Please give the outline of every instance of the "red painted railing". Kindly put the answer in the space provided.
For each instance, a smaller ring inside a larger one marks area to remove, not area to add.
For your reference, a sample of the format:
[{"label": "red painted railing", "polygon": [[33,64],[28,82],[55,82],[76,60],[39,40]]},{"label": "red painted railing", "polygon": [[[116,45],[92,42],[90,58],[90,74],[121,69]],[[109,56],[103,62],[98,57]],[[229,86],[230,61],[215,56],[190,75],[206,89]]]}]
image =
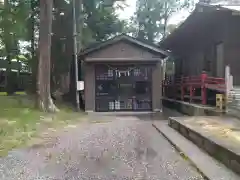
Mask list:
[{"label": "red painted railing", "polygon": [[177,78],[176,77],[175,82],[168,82],[164,81],[163,83],[163,87],[172,87],[176,90],[181,90],[181,100],[184,101],[186,94],[185,90],[188,89],[189,91],[189,99],[191,103],[195,95],[195,90],[196,88],[200,88],[201,90],[201,103],[204,105],[208,104],[207,103],[207,89],[210,89],[218,91],[225,92],[226,88],[225,87],[225,80],[224,78],[220,78],[212,77],[208,76],[207,73],[203,72],[202,74],[198,76],[183,77]]}]

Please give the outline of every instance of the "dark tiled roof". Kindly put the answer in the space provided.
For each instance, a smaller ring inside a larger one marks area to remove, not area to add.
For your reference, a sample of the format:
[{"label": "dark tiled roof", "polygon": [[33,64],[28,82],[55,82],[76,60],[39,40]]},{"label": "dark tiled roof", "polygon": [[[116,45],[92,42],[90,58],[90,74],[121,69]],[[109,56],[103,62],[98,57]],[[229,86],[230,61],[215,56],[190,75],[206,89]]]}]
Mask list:
[{"label": "dark tiled roof", "polygon": [[[194,15],[198,13],[199,15],[199,9],[202,8],[206,9],[207,10],[215,12],[219,11],[232,12],[239,12],[239,10],[231,9],[230,7],[218,5],[213,5],[205,3],[197,3],[194,10],[192,12],[186,19],[186,20],[179,25],[175,30],[164,39],[163,39],[159,42],[159,46],[164,49],[166,48],[163,48],[168,41],[173,39],[181,31],[185,31],[185,27],[188,22],[193,21],[195,21],[195,17]],[[204,13],[200,14],[203,15],[204,15]]]},{"label": "dark tiled roof", "polygon": [[162,54],[166,56],[168,56],[168,53],[160,49],[158,45],[150,42],[146,40],[138,39],[140,38],[135,38],[125,34],[121,34],[121,35],[116,36],[108,40],[100,42],[93,43],[89,45],[89,46],[81,51],[80,55],[85,55],[98,49],[114,43],[119,41],[122,40],[130,41],[130,42],[138,44],[138,45],[151,50]]}]

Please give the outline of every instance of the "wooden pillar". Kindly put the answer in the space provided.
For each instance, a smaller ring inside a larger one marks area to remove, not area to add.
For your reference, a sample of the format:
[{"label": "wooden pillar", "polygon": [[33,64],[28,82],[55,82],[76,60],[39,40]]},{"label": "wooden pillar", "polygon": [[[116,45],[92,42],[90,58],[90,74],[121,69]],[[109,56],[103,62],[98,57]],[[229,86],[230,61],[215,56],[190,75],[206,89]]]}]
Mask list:
[{"label": "wooden pillar", "polygon": [[181,89],[181,100],[184,101],[184,94],[185,96],[184,87],[184,78],[185,77],[181,76],[181,85],[180,83]]},{"label": "wooden pillar", "polygon": [[85,104],[85,111],[88,112],[94,112],[95,110],[95,66],[93,64],[89,64],[85,63],[84,66],[85,70],[84,81],[84,86]]},{"label": "wooden pillar", "polygon": [[161,111],[162,109],[162,78],[162,70],[161,61],[159,61],[153,69],[152,76],[152,110],[155,111]]},{"label": "wooden pillar", "polygon": [[201,75],[201,94],[202,104],[205,105],[207,104],[207,92],[206,85],[205,85],[207,77],[207,74],[204,70]]},{"label": "wooden pillar", "polygon": [[190,104],[192,102],[193,96],[193,88],[191,84],[189,89],[190,93]]}]

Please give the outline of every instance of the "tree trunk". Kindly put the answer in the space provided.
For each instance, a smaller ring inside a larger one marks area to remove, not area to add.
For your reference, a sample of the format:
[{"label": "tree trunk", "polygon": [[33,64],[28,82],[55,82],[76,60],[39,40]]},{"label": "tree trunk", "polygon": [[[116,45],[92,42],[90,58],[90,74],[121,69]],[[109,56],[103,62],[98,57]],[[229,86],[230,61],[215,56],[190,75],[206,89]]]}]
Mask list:
[{"label": "tree trunk", "polygon": [[37,91],[38,97],[38,105],[40,109],[41,110],[47,112],[54,112],[58,111],[57,107],[54,104],[51,97],[50,93],[50,89],[51,61],[51,42],[52,22],[52,18],[53,0],[40,0],[40,25],[39,46],[39,55],[38,74],[38,78],[37,83],[38,93]]},{"label": "tree trunk", "polygon": [[167,18],[165,16],[164,21],[163,34],[163,39],[165,39],[167,34]]},{"label": "tree trunk", "polygon": [[[6,54],[7,65],[6,70],[6,84],[5,89],[8,95],[10,95],[14,94],[13,85],[11,74],[11,57],[12,41],[12,37],[10,33],[8,27],[9,29],[10,23],[8,18],[5,18],[3,21],[4,25],[3,32],[3,41],[5,46]],[[10,11],[10,9],[9,0],[4,0],[4,9],[6,16]]]},{"label": "tree trunk", "polygon": [[35,94],[36,94],[37,88],[37,83],[35,83],[37,80],[38,62],[38,54],[36,51],[36,45],[35,32],[35,28],[37,25],[35,17],[38,13],[36,9],[38,7],[38,3],[37,5],[36,0],[32,0],[31,3],[31,13],[30,20],[28,25],[29,37],[31,44],[31,50],[30,48],[31,56],[31,60],[29,61],[28,62],[29,71],[33,73],[31,73],[31,78],[28,83],[28,93]]},{"label": "tree trunk", "polygon": [[164,12],[165,10],[164,15],[164,20],[163,35],[163,39],[165,39],[167,34],[167,27],[168,15],[167,11],[168,13],[168,6],[166,1],[164,4]]},{"label": "tree trunk", "polygon": [[35,55],[35,20],[34,15],[35,17],[35,12],[34,12],[35,10],[34,3],[32,0],[31,5],[31,15],[30,19],[31,19],[30,23],[29,28],[31,43],[31,52],[32,60],[34,59]]}]

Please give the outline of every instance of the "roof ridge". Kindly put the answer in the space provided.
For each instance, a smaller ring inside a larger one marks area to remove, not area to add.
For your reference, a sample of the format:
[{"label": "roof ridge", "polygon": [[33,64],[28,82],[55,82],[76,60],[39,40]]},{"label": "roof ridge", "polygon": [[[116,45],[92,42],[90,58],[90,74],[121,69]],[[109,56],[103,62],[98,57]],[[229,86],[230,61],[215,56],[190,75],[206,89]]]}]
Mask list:
[{"label": "roof ridge", "polygon": [[133,37],[124,33],[121,34],[116,36],[115,36],[105,41],[95,43],[82,50],[80,53],[80,55],[84,55],[89,53],[93,51],[106,46],[110,44],[124,39],[132,42],[138,44],[138,45],[152,50],[156,52],[162,53],[162,54],[167,56],[167,52],[164,52],[166,51],[160,49],[160,47],[156,44],[146,41],[143,40],[138,38]]}]

